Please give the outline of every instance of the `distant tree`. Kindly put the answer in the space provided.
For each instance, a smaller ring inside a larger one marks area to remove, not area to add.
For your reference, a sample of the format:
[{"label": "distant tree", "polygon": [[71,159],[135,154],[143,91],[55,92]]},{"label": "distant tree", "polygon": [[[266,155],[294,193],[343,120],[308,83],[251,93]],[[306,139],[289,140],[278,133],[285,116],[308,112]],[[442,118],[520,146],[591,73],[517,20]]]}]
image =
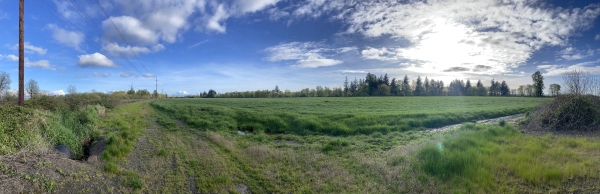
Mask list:
[{"label": "distant tree", "polygon": [[383,78],[382,82],[384,82],[381,84],[384,84],[388,86],[390,86],[390,84],[391,84],[388,76],[387,73],[386,73]]},{"label": "distant tree", "polygon": [[543,89],[545,89],[544,82],[543,84],[544,78],[539,71],[537,71],[532,75],[533,83],[533,87],[534,91],[533,95],[537,97],[542,97],[543,95]]},{"label": "distant tree", "polygon": [[517,90],[517,94],[520,96],[525,96],[525,86],[521,85]]},{"label": "distant tree", "polygon": [[211,89],[210,89],[206,96],[208,98],[215,98],[217,96],[217,92],[215,90]]},{"label": "distant tree", "polygon": [[393,78],[390,84],[390,94],[393,96],[397,96],[399,91],[399,87],[397,83],[396,82],[396,78]]},{"label": "distant tree", "polygon": [[412,91],[409,83],[409,79],[406,74],[405,76],[402,83],[402,92],[403,96],[408,96],[412,95]]},{"label": "distant tree", "polygon": [[350,88],[347,76],[346,77],[344,83],[344,96],[348,96],[349,86]]},{"label": "distant tree", "polygon": [[67,89],[68,94],[76,94],[77,92],[76,86],[72,85],[69,85]]},{"label": "distant tree", "polygon": [[133,85],[131,85],[130,90],[127,91],[127,94],[131,96],[135,95],[136,93],[136,92],[133,87]]},{"label": "distant tree", "polygon": [[159,95],[157,91],[158,90],[154,90],[153,93],[153,97],[156,99],[158,99]]},{"label": "distant tree", "polygon": [[477,86],[477,96],[486,96],[487,94],[488,93],[486,88],[481,81],[482,80],[478,80],[477,84],[476,88]]},{"label": "distant tree", "polygon": [[390,91],[390,89],[391,91],[390,86],[389,86],[385,84],[381,84],[378,88],[379,92],[378,91],[379,95],[383,96],[387,96],[391,95]]},{"label": "distant tree", "polygon": [[560,91],[561,87],[559,84],[551,84],[549,87],[551,95],[553,96],[557,96],[560,95]]},{"label": "distant tree", "polygon": [[9,74],[3,71],[0,71],[0,97],[6,97],[7,91],[9,88],[10,90],[10,85],[11,81],[10,76]]},{"label": "distant tree", "polygon": [[570,93],[576,95],[582,95],[587,94],[600,95],[600,79],[596,76],[592,75],[588,72],[585,72],[581,70],[571,70],[573,71],[564,72],[562,75],[562,82],[563,80],[562,86],[564,86],[565,90]]},{"label": "distant tree", "polygon": [[281,92],[278,86],[277,84],[272,92],[272,97],[279,97],[280,92]]},{"label": "distant tree", "polygon": [[36,97],[39,93],[40,91],[39,86],[36,80],[30,79],[27,83],[25,87],[25,90],[29,95],[32,98]]},{"label": "distant tree", "polygon": [[143,89],[139,90],[135,93],[138,97],[145,98],[149,98],[151,97],[151,93],[147,90],[146,89]]},{"label": "distant tree", "polygon": [[509,96],[510,94],[510,89],[506,83],[507,82],[503,81],[502,82],[500,85],[500,95],[503,96]]},{"label": "distant tree", "polygon": [[424,88],[423,95],[426,96],[430,95],[430,82],[427,76],[426,76],[424,84]]},{"label": "distant tree", "polygon": [[467,81],[465,85],[465,87],[463,93],[465,95],[469,95],[468,92],[471,87],[471,84],[469,79],[467,79]]},{"label": "distant tree", "polygon": [[479,81],[478,79],[478,83],[477,81],[476,87],[483,87],[483,85],[480,79]]},{"label": "distant tree", "polygon": [[534,87],[532,85],[528,84],[526,85],[525,85],[524,89],[526,97],[527,96],[532,96],[534,92]]},{"label": "distant tree", "polygon": [[424,89],[423,85],[422,80],[420,77],[419,75],[418,78],[417,77],[414,93],[415,96],[420,96],[424,95]]}]

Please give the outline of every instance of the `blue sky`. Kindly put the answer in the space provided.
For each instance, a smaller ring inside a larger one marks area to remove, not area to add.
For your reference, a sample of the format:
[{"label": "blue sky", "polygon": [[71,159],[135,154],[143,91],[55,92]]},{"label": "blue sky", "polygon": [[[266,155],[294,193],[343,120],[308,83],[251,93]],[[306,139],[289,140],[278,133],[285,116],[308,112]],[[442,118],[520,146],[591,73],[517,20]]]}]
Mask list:
[{"label": "blue sky", "polygon": [[[399,78],[408,75],[412,80],[419,76],[442,80],[447,84],[454,78],[476,80],[481,79],[487,87],[492,79],[506,80],[511,88],[531,83],[531,74],[539,70],[546,78],[546,85],[559,82],[561,72],[578,69],[598,74],[600,70],[600,4],[593,1],[531,0],[448,0],[410,1],[383,0],[377,1],[337,0],[134,0],[127,1],[107,0],[38,0],[25,2],[26,80],[35,79],[43,90],[57,94],[64,92],[70,84],[76,86],[79,92],[125,90],[131,85],[136,89],[154,90],[156,75],[159,90],[171,95],[196,93],[214,89],[219,92],[272,89],[277,85],[282,89],[298,90],[317,86],[340,87],[346,76],[350,79],[363,78],[367,72]],[[17,57],[18,29],[18,0],[0,0],[0,71],[8,72],[12,79],[11,89],[17,89],[18,69]]]}]

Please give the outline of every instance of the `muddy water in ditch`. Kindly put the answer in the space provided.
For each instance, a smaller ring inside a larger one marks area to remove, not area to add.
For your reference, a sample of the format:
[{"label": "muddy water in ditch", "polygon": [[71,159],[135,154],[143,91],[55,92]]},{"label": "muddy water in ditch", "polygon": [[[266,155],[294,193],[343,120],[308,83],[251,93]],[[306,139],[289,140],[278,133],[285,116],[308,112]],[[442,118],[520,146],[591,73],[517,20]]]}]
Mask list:
[{"label": "muddy water in ditch", "polygon": [[[518,115],[514,115],[496,118],[488,119],[477,120],[476,124],[477,123],[497,123],[501,120],[505,120],[507,121],[516,119],[524,116],[524,114],[516,114]],[[426,130],[426,131],[431,132],[441,132],[449,130],[455,129],[461,126],[463,124],[454,124],[456,125],[451,125],[438,128],[431,128]]]}]

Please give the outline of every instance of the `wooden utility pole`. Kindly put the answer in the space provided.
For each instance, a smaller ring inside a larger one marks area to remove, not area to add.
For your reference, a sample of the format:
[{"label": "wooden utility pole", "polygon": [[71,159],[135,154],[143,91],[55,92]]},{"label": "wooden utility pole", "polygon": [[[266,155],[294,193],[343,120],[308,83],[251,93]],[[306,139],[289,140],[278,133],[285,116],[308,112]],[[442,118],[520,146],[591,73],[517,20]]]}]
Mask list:
[{"label": "wooden utility pole", "polygon": [[156,82],[156,87],[155,85],[156,89],[155,87],[155,94],[154,92],[155,96],[155,99],[158,99],[158,95],[157,84],[157,76],[155,76]]},{"label": "wooden utility pole", "polygon": [[19,11],[19,102],[19,106],[24,106],[24,0],[20,0]]}]

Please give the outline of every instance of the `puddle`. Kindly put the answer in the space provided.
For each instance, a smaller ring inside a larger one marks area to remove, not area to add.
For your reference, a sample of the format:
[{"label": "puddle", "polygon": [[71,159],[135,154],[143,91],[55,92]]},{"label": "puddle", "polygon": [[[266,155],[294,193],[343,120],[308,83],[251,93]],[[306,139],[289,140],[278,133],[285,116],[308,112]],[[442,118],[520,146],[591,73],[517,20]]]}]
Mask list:
[{"label": "puddle", "polygon": [[[525,115],[523,114],[516,114],[518,115],[514,115],[496,118],[488,119],[477,120],[476,123],[496,123],[500,121],[501,120],[507,120],[505,121],[511,120],[522,117]],[[455,129],[461,126],[463,124],[457,124],[453,125],[450,125],[438,128],[433,128],[425,130],[428,132],[441,132],[449,130]]]}]

